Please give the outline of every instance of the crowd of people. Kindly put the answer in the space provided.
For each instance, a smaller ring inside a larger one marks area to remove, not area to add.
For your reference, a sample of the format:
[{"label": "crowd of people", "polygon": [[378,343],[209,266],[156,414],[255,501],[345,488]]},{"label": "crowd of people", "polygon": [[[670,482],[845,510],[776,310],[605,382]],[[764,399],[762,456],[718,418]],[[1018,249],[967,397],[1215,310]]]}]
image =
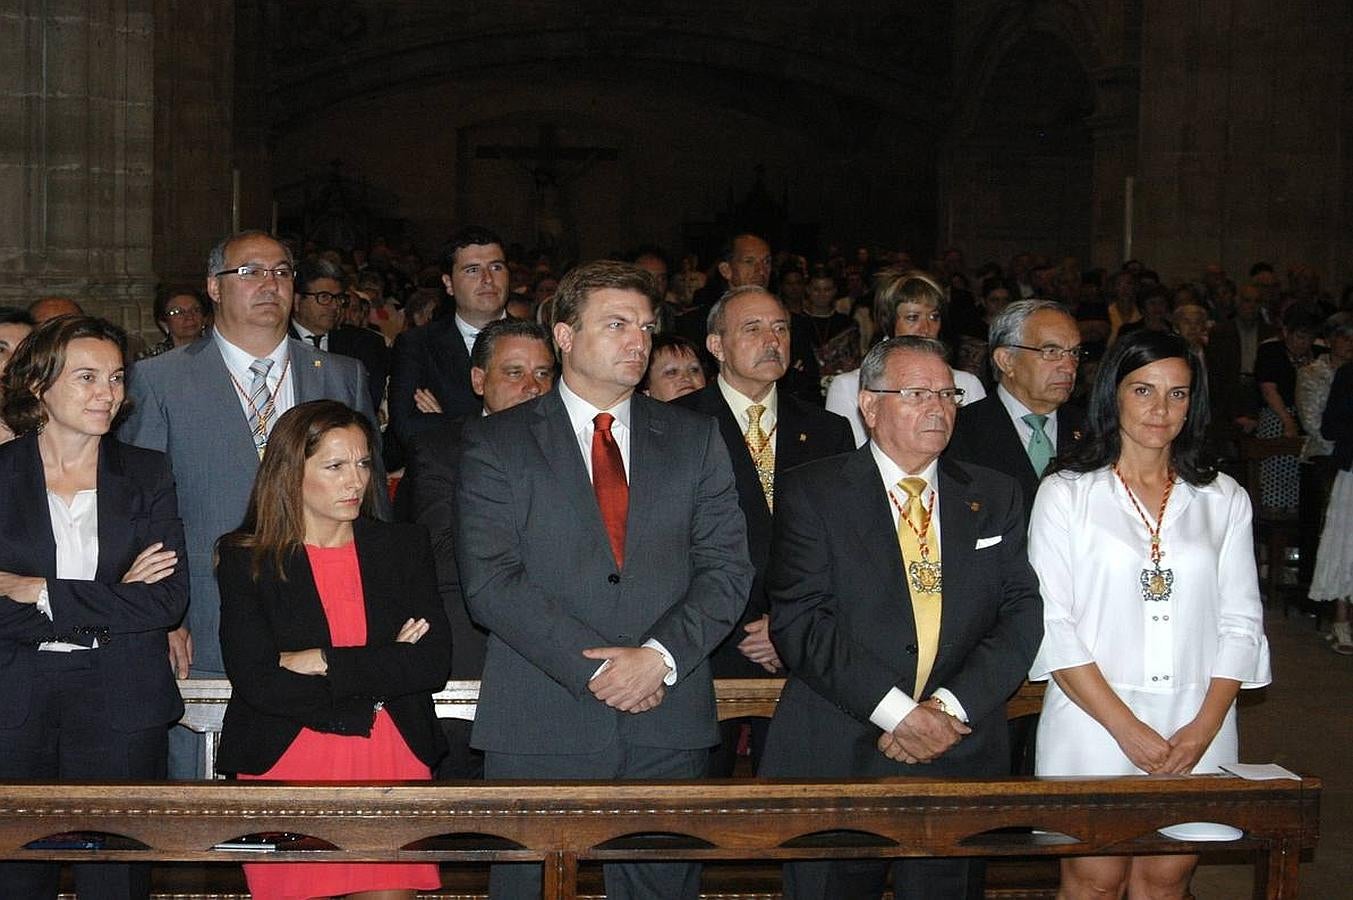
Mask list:
[{"label": "crowd of people", "polygon": [[[136,348],[123,331],[59,297],[0,313],[0,474],[17,498],[0,509],[0,778],[205,778],[198,736],[174,725],[183,710],[173,678],[229,678],[232,686],[216,768],[230,778],[411,780],[724,777],[743,767],[767,777],[1078,775],[1211,772],[1238,759],[1235,696],[1270,679],[1248,493],[1224,470],[1245,435],[1307,437],[1301,455],[1265,461],[1263,504],[1299,510],[1314,532],[1307,577],[1311,599],[1334,603],[1331,647],[1352,655],[1353,292],[1334,303],[1308,268],[1255,265],[1240,287],[1214,266],[1196,282],[1169,286],[1136,260],[1111,273],[1025,255],[971,272],[955,249],[921,267],[905,253],[828,248],[819,261],[774,250],[760,235],[734,234],[706,272],[692,256],[673,266],[656,247],[565,269],[516,251],[489,229],[466,226],[450,238],[434,270],[381,242],[347,254],[242,231],[210,249],[204,287],[165,285],[154,302],[163,342]],[[984,868],[973,859],[787,863],[785,896],[811,898],[904,897],[981,897]],[[255,864],[245,871],[255,897],[407,897],[438,884],[435,866]],[[1196,856],[1068,859],[1062,865],[1063,896],[1185,897]],[[697,897],[699,866],[631,862],[603,867],[608,897]],[[712,678],[786,677],[775,717],[716,721]],[[75,867],[82,896],[146,896],[145,867],[92,863]],[[450,677],[481,681],[475,722],[435,719],[431,696]],[[1004,703],[1026,677],[1051,681],[1037,730],[1006,722]],[[22,897],[56,896],[57,866],[4,863],[0,877]],[[539,866],[497,864],[490,875],[494,898],[539,896]],[[1229,840],[1226,826],[1189,822],[1174,837]]]}]

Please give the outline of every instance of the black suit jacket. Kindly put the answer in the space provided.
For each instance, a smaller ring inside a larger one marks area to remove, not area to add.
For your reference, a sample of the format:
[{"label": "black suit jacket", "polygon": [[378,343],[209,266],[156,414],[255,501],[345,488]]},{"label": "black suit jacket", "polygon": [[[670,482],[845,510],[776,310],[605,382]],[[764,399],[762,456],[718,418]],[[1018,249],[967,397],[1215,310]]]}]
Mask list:
[{"label": "black suit jacket", "polygon": [[[715,417],[732,463],[740,506],[747,524],[748,547],[754,575],[747,606],[737,626],[711,657],[711,664],[715,677],[769,677],[765,669],[749,660],[736,647],[746,635],[743,626],[769,612],[764,578],[770,551],[772,514],[767,504],[754,463],[741,429],[716,382],[676,400],[677,404]],[[776,484],[785,471],[807,462],[854,449],[855,445],[849,423],[842,417],[809,404],[782,390],[777,390]]]},{"label": "black suit jacket", "polygon": [[396,499],[397,516],[426,527],[431,535],[438,587],[451,628],[454,651],[451,669],[451,679],[480,679],[483,670],[487,632],[472,622],[465,603],[455,553],[454,531],[455,519],[454,495],[459,473],[464,427],[476,416],[466,416],[418,434],[410,447],[405,473],[400,483]]},{"label": "black suit jacket", "polygon": [[868,444],[849,455],[814,462],[787,474],[777,495],[771,560],[767,575],[773,640],[790,674],[772,722],[759,774],[770,777],[941,776],[993,776],[1009,773],[1005,702],[1024,679],[1042,638],[1042,605],[1036,576],[1027,561],[1024,524],[1016,486],[1010,478],[988,469],[941,459],[938,479],[943,598],[938,654],[921,698],[942,686],[952,692],[966,712],[973,732],[931,764],[910,766],[888,760],[875,746],[881,731],[868,718],[893,686],[915,697],[916,637],[912,607],[887,497]]},{"label": "black suit jacket", "polygon": [[[401,333],[393,345],[388,408],[391,426],[402,444],[407,447],[416,433],[440,423],[482,410],[482,401],[473,391],[470,380],[470,357],[463,338],[456,325],[455,316],[449,314],[426,325]],[[413,395],[417,388],[426,388],[435,395],[443,411],[441,415],[421,413],[415,406]]]},{"label": "black suit jacket", "polygon": [[368,386],[372,399],[372,408],[379,410],[384,396],[389,370],[389,349],[381,335],[369,329],[345,325],[340,326],[329,333],[328,348],[329,352],[351,357],[362,363],[368,375]]},{"label": "black suit jacket", "polygon": [[[980,465],[1011,476],[1017,481],[1022,494],[1022,506],[1026,525],[1029,517],[1040,479],[1035,471],[1013,422],[998,395],[994,391],[984,399],[959,409],[953,435],[944,454],[946,458]],[[1081,439],[1085,423],[1083,410],[1071,405],[1064,405],[1055,412],[1058,434],[1056,451],[1060,455]]]},{"label": "black suit jacket", "polygon": [[[444,686],[450,665],[450,631],[437,594],[430,548],[425,531],[417,526],[357,519],[354,530],[366,612],[367,645],[333,648],[327,621],[304,548],[297,548],[286,557],[284,582],[266,561],[256,582],[251,576],[251,551],[246,548],[221,546],[217,571],[221,595],[221,648],[233,692],[225,713],[217,766],[224,773],[262,774],[277,761],[303,727],[327,733],[368,736],[374,721],[376,701],[382,701],[411,750],[431,768],[444,753],[447,745],[435,718],[432,694]],[[278,666],[279,652],[323,647],[329,664],[325,676],[299,675]],[[431,628],[416,644],[396,643],[395,636],[407,618],[426,618]]]},{"label": "black suit jacket", "polygon": [[[183,526],[179,517],[173,479],[165,455],[104,437],[100,444],[97,478],[99,557],[94,581],[69,580],[56,578],[56,550],[48,507],[44,472],[35,434],[29,434],[0,447],[0,569],[6,572],[46,578],[53,618],[49,620],[32,605],[0,597],[0,727],[17,728],[28,720],[39,642],[64,641],[98,648],[89,652],[99,669],[100,696],[89,698],[88,711],[105,728],[127,732],[168,724],[182,717],[183,707],[168,660],[166,633],[180,622],[187,607],[189,580]],[[179,554],[177,566],[171,576],[151,585],[119,583],[137,554],[156,541]]]}]

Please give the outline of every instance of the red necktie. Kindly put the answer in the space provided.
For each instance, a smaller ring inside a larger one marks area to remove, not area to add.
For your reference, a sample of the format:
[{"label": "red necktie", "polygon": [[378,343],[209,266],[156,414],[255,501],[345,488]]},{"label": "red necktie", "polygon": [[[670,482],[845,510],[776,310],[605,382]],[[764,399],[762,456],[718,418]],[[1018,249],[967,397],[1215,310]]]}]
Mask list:
[{"label": "red necktie", "polygon": [[628,504],[628,489],[623,462],[619,447],[611,431],[614,417],[607,413],[598,413],[594,419],[594,432],[591,453],[593,484],[602,517],[613,551],[617,566],[623,569],[625,536]]}]

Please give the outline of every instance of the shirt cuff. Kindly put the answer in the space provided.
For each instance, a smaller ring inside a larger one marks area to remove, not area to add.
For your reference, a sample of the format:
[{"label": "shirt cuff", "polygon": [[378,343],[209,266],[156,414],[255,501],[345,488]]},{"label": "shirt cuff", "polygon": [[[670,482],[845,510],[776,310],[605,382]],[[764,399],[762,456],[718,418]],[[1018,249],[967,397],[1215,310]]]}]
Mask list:
[{"label": "shirt cuff", "polygon": [[656,650],[662,657],[669,670],[663,679],[664,685],[669,687],[675,685],[677,678],[677,667],[674,659],[665,647],[658,640],[651,638],[643,642],[643,647]]},{"label": "shirt cuff", "polygon": [[870,715],[870,721],[885,732],[892,733],[900,722],[916,708],[918,702],[894,686],[880,701]]},{"label": "shirt cuff", "polygon": [[955,696],[946,688],[941,687],[936,689],[932,695],[942,701],[948,710],[960,721],[965,724],[969,724],[969,719],[962,705]]},{"label": "shirt cuff", "polygon": [[53,618],[48,590],[45,581],[43,586],[40,590],[35,605],[38,611],[51,621]]}]

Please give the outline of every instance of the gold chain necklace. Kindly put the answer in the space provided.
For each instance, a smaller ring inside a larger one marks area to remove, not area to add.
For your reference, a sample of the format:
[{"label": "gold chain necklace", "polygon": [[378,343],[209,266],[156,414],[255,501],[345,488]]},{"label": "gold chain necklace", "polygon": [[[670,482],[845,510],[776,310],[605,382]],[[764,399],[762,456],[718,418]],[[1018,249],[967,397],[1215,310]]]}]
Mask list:
[{"label": "gold chain necklace", "polygon": [[1167,471],[1167,482],[1156,518],[1156,526],[1152,527],[1131,489],[1115,464],[1113,469],[1139,518],[1147,529],[1150,540],[1150,551],[1151,569],[1142,569],[1139,580],[1143,600],[1149,602],[1163,602],[1171,599],[1174,576],[1172,569],[1162,569],[1161,560],[1165,554],[1162,550],[1160,534],[1166,509],[1175,484],[1175,474],[1172,468]]}]

